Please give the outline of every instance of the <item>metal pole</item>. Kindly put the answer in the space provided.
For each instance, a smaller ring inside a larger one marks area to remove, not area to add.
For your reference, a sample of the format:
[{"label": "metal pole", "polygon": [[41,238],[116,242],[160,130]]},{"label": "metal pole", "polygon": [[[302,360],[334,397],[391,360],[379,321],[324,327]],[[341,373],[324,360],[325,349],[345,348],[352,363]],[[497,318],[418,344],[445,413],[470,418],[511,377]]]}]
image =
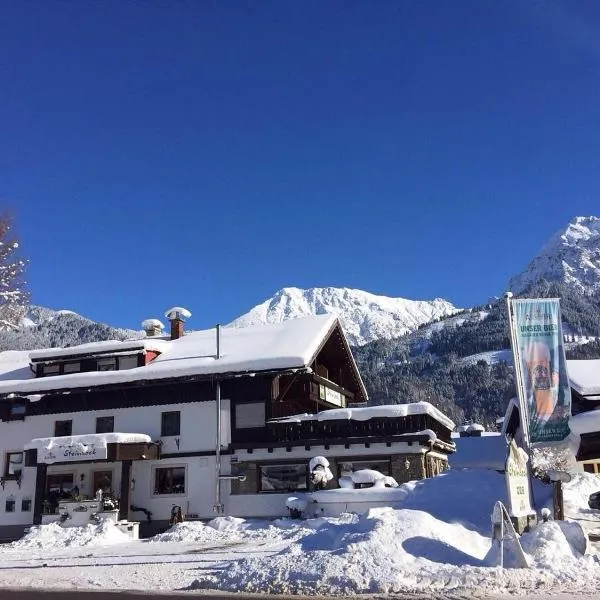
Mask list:
[{"label": "metal pole", "polygon": [[[215,460],[215,504],[213,508],[216,513],[223,513],[223,506],[221,502],[221,439],[222,435],[221,428],[221,391],[220,380],[216,379],[216,437]],[[220,324],[216,325],[216,358],[220,359]]]},{"label": "metal pole", "polygon": [[531,451],[528,427],[529,425],[529,418],[523,386],[523,375],[520,354],[517,339],[514,328],[514,323],[512,303],[513,292],[506,292],[507,309],[509,330],[509,335],[514,362],[514,367],[517,396],[521,420],[523,440],[524,446],[530,455]]}]

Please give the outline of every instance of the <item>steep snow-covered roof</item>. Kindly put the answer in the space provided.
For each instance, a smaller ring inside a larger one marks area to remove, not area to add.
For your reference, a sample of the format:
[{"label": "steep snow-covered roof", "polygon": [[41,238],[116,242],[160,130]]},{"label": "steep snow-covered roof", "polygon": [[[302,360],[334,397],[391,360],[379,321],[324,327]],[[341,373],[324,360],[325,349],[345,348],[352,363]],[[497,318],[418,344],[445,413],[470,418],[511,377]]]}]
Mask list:
[{"label": "steep snow-covered roof", "polygon": [[594,360],[568,360],[567,363],[568,374],[571,386],[580,394],[585,396],[590,395],[600,395],[600,359]]},{"label": "steep snow-covered roof", "polygon": [[[192,332],[177,340],[167,342],[169,348],[148,365],[127,370],[77,373],[27,380],[24,376],[0,382],[0,394],[15,393],[25,394],[55,390],[82,388],[104,385],[192,376],[300,368],[307,367],[338,321],[334,315],[320,315],[291,320],[281,323],[242,328],[221,328],[221,358],[216,358],[216,334],[214,329]],[[115,352],[122,347],[115,344]]]},{"label": "steep snow-covered roof", "polygon": [[353,420],[364,421],[374,418],[397,418],[406,417],[410,415],[427,414],[451,430],[456,426],[447,416],[434,406],[427,402],[415,402],[417,403],[385,405],[356,408],[340,408],[327,410],[314,414],[301,414],[272,420],[273,423],[290,423],[314,420],[318,422],[332,420]]}]

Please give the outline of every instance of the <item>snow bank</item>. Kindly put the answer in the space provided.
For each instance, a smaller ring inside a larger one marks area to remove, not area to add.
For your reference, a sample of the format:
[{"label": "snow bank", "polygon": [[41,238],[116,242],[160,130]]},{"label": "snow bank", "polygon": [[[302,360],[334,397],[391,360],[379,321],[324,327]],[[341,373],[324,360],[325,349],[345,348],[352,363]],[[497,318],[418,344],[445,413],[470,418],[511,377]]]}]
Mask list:
[{"label": "snow bank", "polygon": [[63,527],[56,523],[32,527],[24,537],[12,543],[0,546],[0,552],[25,548],[32,549],[53,550],[70,547],[112,545],[130,542],[131,538],[126,534],[120,531],[114,524],[107,522],[96,524],[90,524],[80,527]]}]

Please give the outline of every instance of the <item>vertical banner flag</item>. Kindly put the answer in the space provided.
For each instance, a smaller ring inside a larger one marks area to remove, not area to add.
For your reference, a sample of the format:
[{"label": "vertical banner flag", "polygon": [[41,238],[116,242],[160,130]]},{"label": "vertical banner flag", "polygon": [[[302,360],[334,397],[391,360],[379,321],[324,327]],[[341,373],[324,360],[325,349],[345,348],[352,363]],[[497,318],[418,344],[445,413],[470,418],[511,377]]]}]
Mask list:
[{"label": "vertical banner flag", "polygon": [[522,379],[520,383],[527,412],[530,442],[554,442],[564,440],[569,433],[568,422],[571,410],[571,398],[564,351],[559,299],[513,299],[513,325],[517,345],[514,358],[520,362]]}]

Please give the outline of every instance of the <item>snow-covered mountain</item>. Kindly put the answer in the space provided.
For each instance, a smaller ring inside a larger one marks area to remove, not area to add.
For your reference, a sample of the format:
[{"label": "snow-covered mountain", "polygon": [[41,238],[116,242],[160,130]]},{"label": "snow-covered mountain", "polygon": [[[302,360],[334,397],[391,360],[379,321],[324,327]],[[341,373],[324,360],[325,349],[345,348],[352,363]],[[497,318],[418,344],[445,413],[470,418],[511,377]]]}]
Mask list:
[{"label": "snow-covered mountain", "polygon": [[515,293],[519,293],[541,279],[562,283],[581,293],[600,291],[600,218],[594,216],[574,218],[565,229],[552,236],[523,272],[510,280],[509,289]]},{"label": "snow-covered mountain", "polygon": [[361,345],[377,339],[398,337],[416,329],[420,325],[441,317],[456,313],[459,309],[446,300],[419,301],[375,295],[361,290],[331,287],[303,289],[291,287],[278,291],[275,295],[232,322],[228,326],[241,327],[263,323],[275,323],[290,319],[313,314],[333,313],[339,315],[350,343],[354,345]]},{"label": "snow-covered mountain", "polygon": [[144,336],[143,332],[113,327],[93,321],[69,310],[55,310],[39,306],[31,305],[28,309],[26,314],[17,330],[0,331],[0,351],[7,350],[26,350],[40,348],[71,346],[88,342],[108,340],[122,340]]}]

